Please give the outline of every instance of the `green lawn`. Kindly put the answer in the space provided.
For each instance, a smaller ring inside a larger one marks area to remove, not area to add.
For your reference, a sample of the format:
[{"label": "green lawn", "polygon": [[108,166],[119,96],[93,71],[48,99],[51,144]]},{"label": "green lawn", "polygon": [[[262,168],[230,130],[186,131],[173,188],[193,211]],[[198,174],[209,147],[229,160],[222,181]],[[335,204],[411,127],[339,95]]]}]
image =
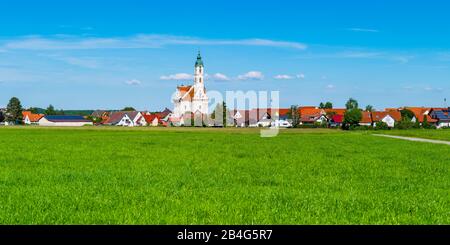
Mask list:
[{"label": "green lawn", "polygon": [[381,134],[386,134],[402,136],[413,137],[430,139],[443,140],[450,141],[450,129],[438,129],[440,130],[432,129],[427,130],[425,129],[412,129],[408,130],[391,130],[377,131],[373,131],[374,133]]},{"label": "green lawn", "polygon": [[0,129],[0,224],[7,224],[450,224],[450,146],[376,137],[364,132],[344,132],[337,130],[284,130],[276,138],[260,138],[258,129],[128,129],[106,128],[52,129],[42,128],[4,128]]}]

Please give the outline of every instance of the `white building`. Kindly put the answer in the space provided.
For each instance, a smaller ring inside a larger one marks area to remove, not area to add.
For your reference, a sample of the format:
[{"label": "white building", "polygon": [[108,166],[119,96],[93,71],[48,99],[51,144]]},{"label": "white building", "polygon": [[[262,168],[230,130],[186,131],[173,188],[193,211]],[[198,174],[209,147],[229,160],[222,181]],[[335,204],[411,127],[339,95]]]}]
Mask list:
[{"label": "white building", "polygon": [[141,112],[133,111],[129,111],[127,112],[113,112],[110,116],[108,120],[104,123],[106,125],[123,126],[130,127],[140,126],[144,126],[148,125],[144,117]]},{"label": "white building", "polygon": [[203,62],[199,51],[195,65],[194,76],[194,84],[190,86],[178,86],[176,91],[173,97],[174,109],[172,116],[178,118],[182,117],[186,113],[190,113],[208,115],[208,98],[206,94],[206,90],[204,84],[204,69]]},{"label": "white building", "polygon": [[88,125],[93,125],[92,121],[88,120],[81,116],[57,115],[59,116],[45,116],[40,119],[39,118],[38,125],[43,126],[59,126],[78,127]]}]

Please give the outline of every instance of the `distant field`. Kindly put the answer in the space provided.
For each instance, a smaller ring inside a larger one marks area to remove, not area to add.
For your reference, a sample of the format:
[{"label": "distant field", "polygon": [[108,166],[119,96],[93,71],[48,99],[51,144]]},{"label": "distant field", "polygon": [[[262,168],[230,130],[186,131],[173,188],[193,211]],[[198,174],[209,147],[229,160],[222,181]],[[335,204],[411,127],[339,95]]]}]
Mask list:
[{"label": "distant field", "polygon": [[450,129],[441,129],[437,130],[433,129],[428,130],[424,129],[413,129],[409,130],[396,130],[376,131],[373,132],[381,134],[386,134],[402,136],[414,137],[430,139],[443,140],[450,141]]},{"label": "distant field", "polygon": [[[183,128],[159,129],[139,128],[133,129],[88,127],[72,129],[27,127],[6,128],[0,126],[0,224],[7,224],[450,224],[450,147],[446,146],[376,137],[364,132],[345,132],[338,130],[283,130],[276,138],[260,138],[258,129],[197,129]],[[449,131],[440,131],[447,137]]]}]

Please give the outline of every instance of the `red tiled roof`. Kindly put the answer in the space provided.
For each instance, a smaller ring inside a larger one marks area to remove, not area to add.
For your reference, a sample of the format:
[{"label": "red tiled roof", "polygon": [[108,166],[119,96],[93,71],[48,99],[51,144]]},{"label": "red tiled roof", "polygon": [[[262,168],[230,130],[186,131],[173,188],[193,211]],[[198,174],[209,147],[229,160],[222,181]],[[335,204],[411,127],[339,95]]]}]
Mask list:
[{"label": "red tiled roof", "polygon": [[159,124],[160,120],[161,121],[159,116],[154,114],[150,114],[152,115],[145,115],[143,116],[146,122],[149,124],[153,123],[154,120],[157,119]]},{"label": "red tiled roof", "polygon": [[22,111],[22,115],[25,120],[25,118],[27,115],[31,123],[32,122],[38,122],[43,116],[44,118],[44,114],[34,114],[30,111]]},{"label": "red tiled roof", "polygon": [[402,117],[401,118],[401,113],[397,110],[390,110],[388,111],[381,111],[383,112],[378,111],[372,112],[372,120],[375,122],[381,121],[382,119],[388,115],[394,119],[396,121],[401,121]]},{"label": "red tiled roof", "polygon": [[344,115],[346,111],[346,109],[339,108],[336,108],[332,109],[325,109],[323,110],[327,113],[335,113],[337,115]]},{"label": "red tiled roof", "polygon": [[306,116],[321,115],[325,113],[325,111],[324,110],[317,107],[307,106],[305,107],[299,107],[299,112],[303,118],[303,116]]},{"label": "red tiled roof", "polygon": [[[431,108],[421,107],[405,107],[404,109],[410,110],[410,111],[414,113],[415,116],[418,121],[418,122],[422,123],[424,118],[425,113],[432,111],[431,110]],[[438,120],[432,119],[428,114],[427,117],[428,122],[435,122]]]},{"label": "red tiled roof", "polygon": [[[183,98],[183,100],[191,100],[194,96],[194,89],[190,89],[193,87],[191,86],[178,86],[177,89],[179,90],[180,94],[180,98]],[[185,95],[188,91],[189,93],[186,97]],[[182,97],[185,96],[184,98]]]},{"label": "red tiled roof", "polygon": [[360,123],[372,123],[372,121],[371,112],[369,111],[363,111],[362,113],[362,117],[360,121]]}]

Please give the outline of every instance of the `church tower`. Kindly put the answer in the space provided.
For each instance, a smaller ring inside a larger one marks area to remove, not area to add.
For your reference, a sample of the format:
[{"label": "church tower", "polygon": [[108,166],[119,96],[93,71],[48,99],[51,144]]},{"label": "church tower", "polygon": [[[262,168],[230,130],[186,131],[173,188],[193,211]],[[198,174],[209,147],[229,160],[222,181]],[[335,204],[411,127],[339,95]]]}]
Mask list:
[{"label": "church tower", "polygon": [[197,59],[195,64],[194,79],[194,83],[197,84],[203,84],[204,80],[204,67],[200,52],[198,52],[198,54]]},{"label": "church tower", "polygon": [[183,86],[185,85],[178,86],[176,91],[172,99],[174,104],[174,108],[173,115],[176,117],[180,117],[188,113],[193,113],[197,115],[199,114],[203,116],[208,115],[208,110],[209,100],[207,96],[205,87],[204,82],[204,67],[203,63],[202,58],[199,51],[195,64],[194,69],[194,84],[191,86]]},{"label": "church tower", "polygon": [[198,54],[197,59],[195,63],[194,78],[194,95],[192,108],[194,113],[208,114],[208,98],[206,94],[206,91],[204,83],[204,66],[200,52],[198,52]]}]

